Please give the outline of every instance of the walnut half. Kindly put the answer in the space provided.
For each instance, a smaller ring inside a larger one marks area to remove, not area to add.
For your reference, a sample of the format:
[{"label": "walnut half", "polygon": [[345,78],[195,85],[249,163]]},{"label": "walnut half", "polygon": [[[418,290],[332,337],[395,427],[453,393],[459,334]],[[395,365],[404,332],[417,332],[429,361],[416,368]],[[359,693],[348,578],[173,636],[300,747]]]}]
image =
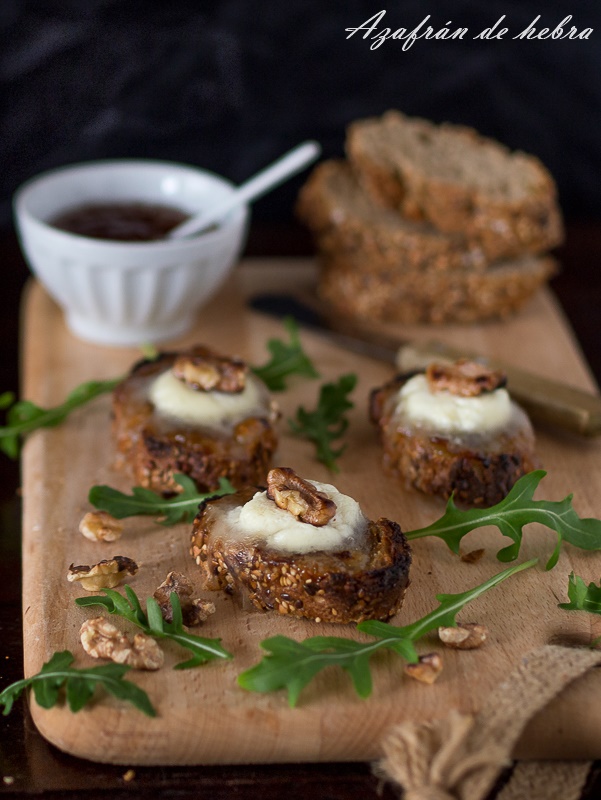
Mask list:
[{"label": "walnut half", "polygon": [[275,502],[278,507],[286,510],[301,521],[319,527],[326,525],[336,514],[336,504],[323,493],[319,491],[309,482],[300,477],[290,468],[283,467],[272,469],[267,476],[267,497]]},{"label": "walnut half", "polygon": [[79,523],[79,532],[88,539],[94,541],[112,542],[117,540],[121,537],[123,530],[123,523],[107,512],[103,511],[92,511],[86,513]]},{"label": "walnut half", "polygon": [[172,368],[173,375],[196,391],[217,391],[229,393],[241,393],[245,387],[248,368],[244,362],[235,358],[220,356],[205,348],[199,348],[199,350],[179,355],[174,362]]},{"label": "walnut half", "polygon": [[430,363],[425,371],[429,387],[432,392],[447,391],[453,395],[465,397],[474,397],[486,392],[491,392],[506,385],[507,380],[505,374],[499,370],[493,370],[488,367],[477,362],[466,359],[461,359],[451,364]]},{"label": "walnut half", "polygon": [[140,633],[135,635],[132,641],[115,626],[103,617],[100,617],[84,621],[80,629],[80,639],[85,652],[95,658],[106,658],[120,664],[125,664],[135,669],[152,670],[157,670],[163,665],[164,655],[156,641],[147,635]]},{"label": "walnut half", "polygon": [[137,563],[131,559],[123,556],[115,556],[109,560],[103,560],[92,566],[71,564],[66,578],[71,582],[79,582],[86,591],[95,591],[105,588],[114,588],[128,575],[135,575],[139,569]]}]

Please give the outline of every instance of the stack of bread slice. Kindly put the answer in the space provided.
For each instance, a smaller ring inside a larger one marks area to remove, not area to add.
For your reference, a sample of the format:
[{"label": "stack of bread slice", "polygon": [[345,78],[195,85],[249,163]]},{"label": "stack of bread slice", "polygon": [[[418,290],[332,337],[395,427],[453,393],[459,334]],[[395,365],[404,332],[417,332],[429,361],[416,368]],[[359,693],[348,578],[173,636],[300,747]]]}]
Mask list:
[{"label": "stack of bread slice", "polygon": [[563,228],[554,180],[537,158],[511,150],[469,128],[448,124],[438,125],[391,110],[381,117],[354,122],[347,131],[347,160],[321,162],[300,191],[297,213],[313,233],[320,256],[319,294],[337,311],[358,317],[414,323],[468,322],[509,315],[521,307],[556,271],[556,262],[545,253],[562,242]]}]

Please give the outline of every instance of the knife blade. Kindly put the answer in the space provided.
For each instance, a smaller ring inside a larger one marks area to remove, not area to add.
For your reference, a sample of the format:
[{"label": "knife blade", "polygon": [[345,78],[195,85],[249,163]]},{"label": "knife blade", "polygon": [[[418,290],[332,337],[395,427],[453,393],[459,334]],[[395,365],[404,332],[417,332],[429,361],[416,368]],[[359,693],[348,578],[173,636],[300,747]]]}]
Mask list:
[{"label": "knife blade", "polygon": [[601,396],[543,377],[493,358],[486,357],[459,349],[438,341],[416,343],[327,311],[313,298],[306,300],[284,293],[256,295],[248,301],[252,309],[276,318],[292,317],[300,324],[324,336],[333,343],[347,350],[392,364],[401,372],[422,369],[432,361],[453,361],[461,357],[471,358],[506,373],[511,394],[526,410],[533,421],[556,427],[587,437],[594,437],[601,434]]}]

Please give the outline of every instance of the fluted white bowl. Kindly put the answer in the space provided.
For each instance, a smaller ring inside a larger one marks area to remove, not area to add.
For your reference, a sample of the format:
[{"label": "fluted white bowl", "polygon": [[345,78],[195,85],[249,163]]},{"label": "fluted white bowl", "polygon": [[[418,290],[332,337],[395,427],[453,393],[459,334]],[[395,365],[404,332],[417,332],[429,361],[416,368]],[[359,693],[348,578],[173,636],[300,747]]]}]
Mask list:
[{"label": "fluted white bowl", "polygon": [[19,188],[14,196],[14,211],[21,245],[31,270],[64,311],[67,323],[73,333],[83,339],[105,345],[128,346],[161,341],[184,334],[195,322],[200,308],[209,301],[228,276],[244,245],[249,212],[247,206],[237,207],[215,230],[189,239],[140,242],[121,242],[90,238],[53,228],[48,222],[67,209],[92,203],[129,202],[170,205],[193,215],[219,201],[235,188],[226,179],[196,167],[160,161],[123,159],[91,162],[63,167],[34,177]]}]

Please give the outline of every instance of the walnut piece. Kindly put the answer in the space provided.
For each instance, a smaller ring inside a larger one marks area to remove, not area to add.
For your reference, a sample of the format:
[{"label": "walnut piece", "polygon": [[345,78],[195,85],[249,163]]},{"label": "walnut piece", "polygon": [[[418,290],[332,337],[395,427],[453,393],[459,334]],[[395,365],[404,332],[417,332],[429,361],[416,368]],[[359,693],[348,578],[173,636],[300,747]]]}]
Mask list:
[{"label": "walnut piece", "polygon": [[456,627],[439,627],[438,634],[441,641],[447,646],[452,648],[465,650],[479,648],[486,640],[488,636],[488,629],[483,625],[476,623],[458,623]]},{"label": "walnut piece", "polygon": [[115,556],[109,560],[103,560],[92,566],[71,564],[66,578],[71,582],[80,582],[82,587],[88,591],[96,591],[103,588],[114,588],[128,575],[136,575],[139,566],[132,559],[122,556]]},{"label": "walnut piece", "polygon": [[215,606],[213,602],[192,597],[194,590],[192,583],[183,573],[172,571],[167,576],[165,580],[156,590],[153,595],[159,605],[162,615],[166,622],[173,622],[173,611],[170,600],[171,593],[176,593],[180,601],[184,626],[192,627],[206,621],[209,616],[215,612]]},{"label": "walnut piece", "polygon": [[123,523],[105,511],[92,511],[85,514],[79,524],[79,532],[88,539],[94,541],[99,541],[112,542],[117,540],[121,537],[123,530]]},{"label": "walnut piece", "polygon": [[431,685],[436,681],[443,668],[442,659],[438,653],[429,653],[418,657],[419,661],[415,663],[406,664],[404,668],[405,673],[410,677],[420,681]]},{"label": "walnut piece", "polygon": [[218,391],[228,393],[241,393],[245,387],[248,368],[244,362],[236,358],[219,356],[208,349],[204,348],[195,351],[179,355],[175,360],[172,367],[172,372],[174,376],[196,391]]},{"label": "walnut piece", "polygon": [[80,629],[80,640],[85,651],[92,657],[109,659],[120,664],[125,664],[135,669],[156,670],[163,666],[164,654],[154,639],[142,633],[136,634],[132,641],[115,626],[103,617],[99,617],[84,621]]},{"label": "walnut piece", "polygon": [[499,370],[493,370],[488,367],[477,362],[466,359],[461,359],[451,364],[430,363],[426,369],[426,375],[429,387],[432,392],[447,391],[453,395],[465,397],[474,397],[486,392],[491,392],[506,385],[507,381],[505,374]]},{"label": "walnut piece", "polygon": [[477,563],[485,555],[486,551],[484,548],[480,548],[460,554],[461,562],[468,563]]},{"label": "walnut piece", "polygon": [[267,496],[276,503],[278,507],[288,511],[299,520],[317,527],[325,526],[336,514],[336,504],[323,493],[319,491],[309,482],[300,477],[290,468],[281,467],[272,469],[267,476]]}]

